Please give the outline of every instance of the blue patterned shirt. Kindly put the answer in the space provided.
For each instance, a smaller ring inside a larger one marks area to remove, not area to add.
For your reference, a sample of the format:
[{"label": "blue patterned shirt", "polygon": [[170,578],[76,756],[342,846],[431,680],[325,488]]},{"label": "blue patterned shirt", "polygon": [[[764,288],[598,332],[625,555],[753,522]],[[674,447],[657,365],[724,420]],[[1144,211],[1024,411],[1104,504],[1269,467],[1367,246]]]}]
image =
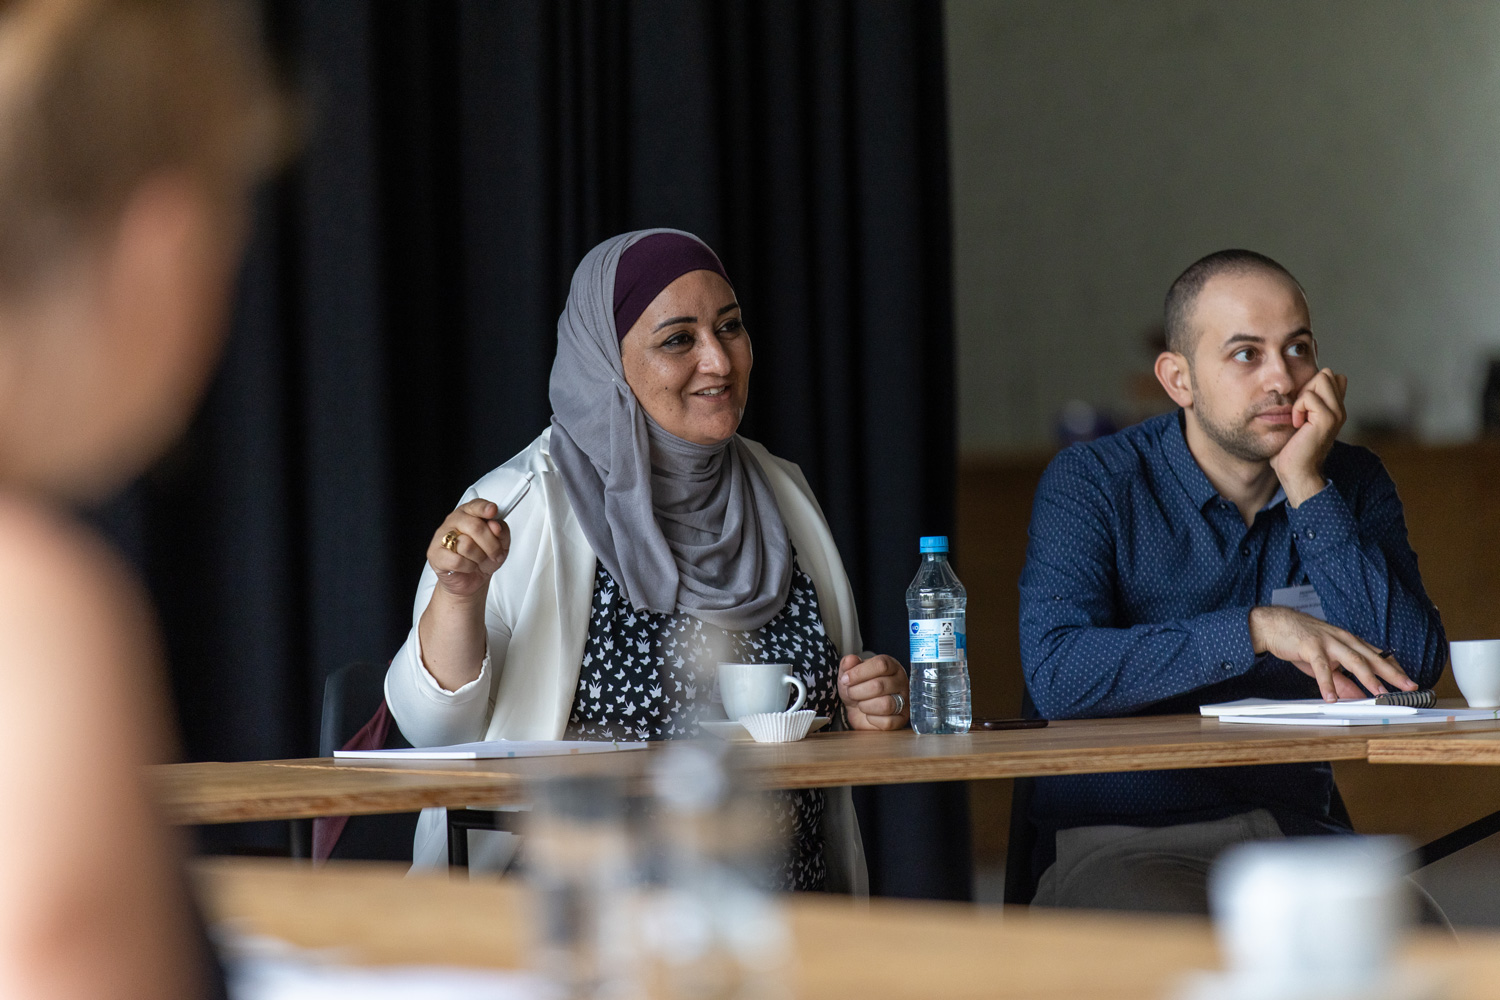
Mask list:
[{"label": "blue patterned shirt", "polygon": [[[1293,510],[1279,492],[1247,528],[1235,505],[1219,496],[1188,450],[1180,412],[1153,418],[1096,442],[1070,447],[1050,462],[1035,496],[1026,564],[1020,580],[1021,656],[1028,693],[1042,717],[1057,719],[1193,712],[1202,704],[1246,697],[1317,698],[1316,682],[1285,661],[1253,652],[1247,624],[1251,607],[1272,604],[1272,590],[1311,583],[1328,620],[1394,656],[1420,686],[1431,687],[1441,674],[1447,646],[1438,612],[1424,592],[1394,484],[1376,456],[1366,449],[1336,442],[1322,470],[1329,486]],[[1332,768],[1324,763],[1071,776],[1038,779],[1030,814],[1042,829],[1113,823],[1152,826],[1219,818],[1260,807],[1269,809],[1289,834],[1331,828]]]}]

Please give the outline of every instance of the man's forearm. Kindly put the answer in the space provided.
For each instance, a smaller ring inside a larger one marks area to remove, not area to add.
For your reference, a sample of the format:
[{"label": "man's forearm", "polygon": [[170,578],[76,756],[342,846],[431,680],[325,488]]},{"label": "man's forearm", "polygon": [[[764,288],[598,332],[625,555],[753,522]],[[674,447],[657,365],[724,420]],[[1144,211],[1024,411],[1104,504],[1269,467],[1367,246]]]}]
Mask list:
[{"label": "man's forearm", "polygon": [[1314,497],[1293,515],[1294,541],[1328,620],[1378,648],[1390,651],[1411,678],[1425,687],[1435,683],[1442,669],[1446,642],[1438,612],[1422,590],[1415,557],[1405,542],[1406,533],[1393,484],[1379,483],[1357,517],[1336,489]]},{"label": "man's forearm", "polygon": [[1039,712],[1049,719],[1098,717],[1126,714],[1165,700],[1245,674],[1255,667],[1256,655],[1250,644],[1248,622],[1249,608],[1227,608],[1186,620],[1119,628],[1057,623],[1047,627],[1036,617],[1027,616],[1023,602],[1022,655],[1028,689]]}]

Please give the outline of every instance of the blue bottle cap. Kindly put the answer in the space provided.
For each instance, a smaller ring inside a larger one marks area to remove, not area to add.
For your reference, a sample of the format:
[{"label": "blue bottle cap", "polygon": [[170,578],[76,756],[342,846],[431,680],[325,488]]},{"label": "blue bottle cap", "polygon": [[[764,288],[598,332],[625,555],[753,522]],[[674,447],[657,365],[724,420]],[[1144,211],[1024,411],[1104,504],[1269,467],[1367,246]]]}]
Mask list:
[{"label": "blue bottle cap", "polygon": [[920,541],[920,553],[946,553],[950,550],[947,536],[921,536]]}]

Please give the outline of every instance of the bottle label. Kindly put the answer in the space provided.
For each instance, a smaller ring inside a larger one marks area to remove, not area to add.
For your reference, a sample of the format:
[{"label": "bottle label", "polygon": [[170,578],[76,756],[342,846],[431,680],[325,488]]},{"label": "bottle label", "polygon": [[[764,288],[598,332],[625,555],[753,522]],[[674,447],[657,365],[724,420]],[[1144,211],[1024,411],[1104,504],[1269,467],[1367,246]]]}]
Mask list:
[{"label": "bottle label", "polygon": [[910,621],[910,658],[912,662],[955,662],[966,657],[965,633],[959,630],[957,619],[923,619]]}]

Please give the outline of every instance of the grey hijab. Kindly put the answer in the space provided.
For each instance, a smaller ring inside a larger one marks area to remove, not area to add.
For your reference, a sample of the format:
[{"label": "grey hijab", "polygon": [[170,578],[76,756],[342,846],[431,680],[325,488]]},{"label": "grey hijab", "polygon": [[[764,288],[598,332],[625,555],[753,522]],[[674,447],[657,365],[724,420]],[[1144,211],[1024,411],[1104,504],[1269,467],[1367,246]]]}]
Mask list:
[{"label": "grey hijab", "polygon": [[765,625],[785,606],[791,582],[792,560],[789,536],[763,469],[738,434],[716,445],[698,445],[668,433],[646,414],[626,382],[614,318],[614,277],[622,253],[636,241],[653,233],[678,231],[657,229],[629,233],[606,240],[587,254],[574,273],[569,296],[558,323],[558,349],[550,380],[550,400],[553,407],[551,453],[583,533],[601,562],[635,609],[666,613],[683,612],[727,630],[750,631]]}]

